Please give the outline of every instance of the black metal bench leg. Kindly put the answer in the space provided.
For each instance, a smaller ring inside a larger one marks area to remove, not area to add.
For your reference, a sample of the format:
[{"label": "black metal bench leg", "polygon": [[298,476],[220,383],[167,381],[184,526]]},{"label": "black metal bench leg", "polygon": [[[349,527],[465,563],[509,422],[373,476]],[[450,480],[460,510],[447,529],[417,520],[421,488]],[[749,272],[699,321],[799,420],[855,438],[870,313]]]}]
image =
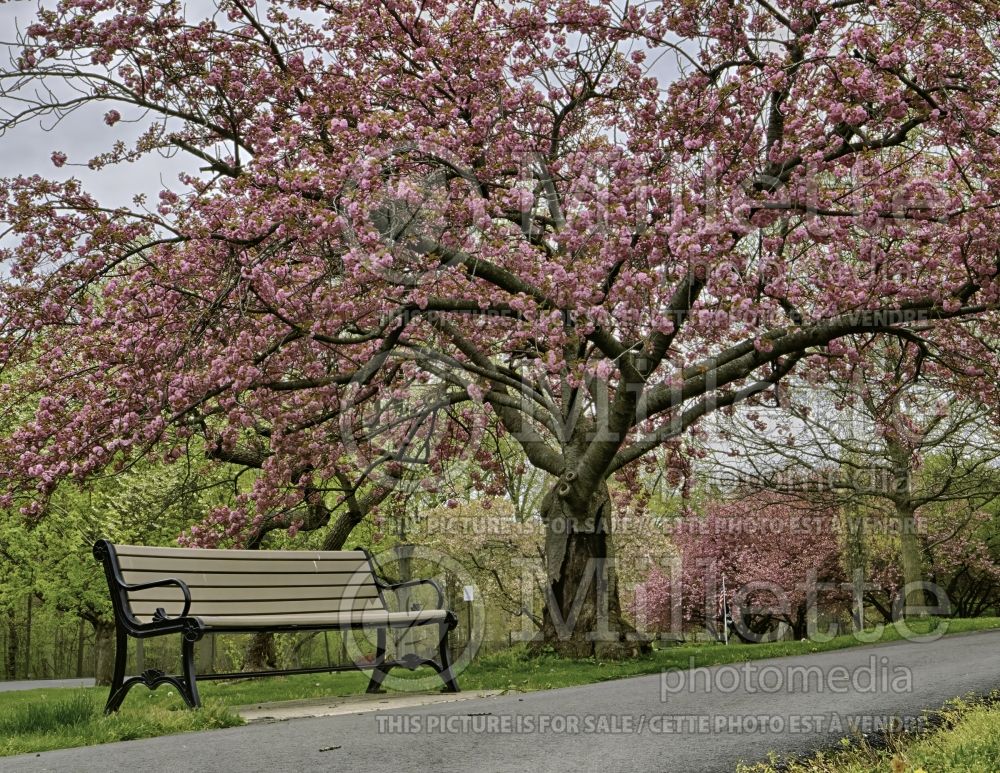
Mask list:
[{"label": "black metal bench leg", "polygon": [[381,685],[388,673],[388,669],[384,668],[386,649],[387,635],[387,628],[377,628],[377,647],[373,669],[366,693],[377,693],[382,692]]},{"label": "black metal bench leg", "polygon": [[126,696],[131,685],[125,687],[124,680],[127,656],[127,634],[120,626],[116,625],[116,644],[114,670],[108,699],[105,708],[105,715],[117,711]]},{"label": "black metal bench leg", "polygon": [[182,640],[182,649],[183,677],[168,675],[157,669],[150,668],[137,676],[132,676],[126,679],[124,675],[127,655],[127,634],[119,629],[116,638],[116,652],[115,667],[110,694],[104,711],[107,715],[118,710],[132,687],[140,683],[151,689],[155,689],[162,684],[168,684],[175,687],[181,697],[189,707],[196,708],[201,705],[197,687],[194,659],[194,645],[198,638],[190,639],[185,635]]},{"label": "black metal bench leg", "polygon": [[453,626],[449,623],[439,624],[439,631],[440,637],[439,646],[440,668],[439,673],[444,683],[444,692],[460,692],[453,670],[448,644],[448,635]]},{"label": "black metal bench leg", "polygon": [[195,665],[195,653],[194,648],[197,638],[190,638],[187,634],[183,638],[182,655],[184,679],[183,680],[186,690],[180,690],[181,696],[191,708],[197,708],[201,706],[197,685]]}]

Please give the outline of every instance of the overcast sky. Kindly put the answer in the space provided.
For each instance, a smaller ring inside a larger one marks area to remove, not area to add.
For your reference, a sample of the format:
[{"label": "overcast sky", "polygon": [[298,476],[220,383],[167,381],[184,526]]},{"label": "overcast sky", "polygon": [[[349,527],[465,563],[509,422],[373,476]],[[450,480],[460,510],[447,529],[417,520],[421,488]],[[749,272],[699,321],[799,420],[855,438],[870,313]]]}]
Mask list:
[{"label": "overcast sky", "polygon": [[[52,117],[22,125],[0,137],[0,177],[39,174],[54,179],[78,178],[84,181],[86,188],[103,202],[113,205],[126,205],[138,193],[145,193],[154,200],[157,192],[165,185],[175,184],[181,164],[155,155],[133,164],[112,165],[97,173],[86,168],[87,160],[110,147],[117,140],[131,141],[139,133],[135,125],[122,122],[110,128],[103,121],[103,115],[110,106],[95,105],[76,112],[59,124]],[[6,43],[14,40],[17,28],[23,30],[33,17],[38,4],[35,0],[14,0],[0,5],[0,39]],[[51,156],[54,151],[65,152],[69,159],[65,167],[57,168],[52,164]],[[0,55],[0,68],[9,71],[11,67],[11,53],[6,44]]]},{"label": "overcast sky", "polygon": [[[171,160],[155,154],[145,156],[136,163],[111,165],[95,173],[85,166],[89,159],[107,150],[119,139],[130,145],[149,120],[143,120],[138,124],[129,123],[130,115],[122,108],[124,119],[111,128],[104,123],[103,115],[113,105],[97,103],[78,110],[60,122],[51,116],[19,125],[0,137],[0,177],[38,174],[55,180],[64,180],[76,177],[83,181],[85,189],[106,206],[130,206],[135,194],[146,193],[147,201],[155,204],[158,192],[165,187],[177,188],[177,176],[182,168],[197,168],[197,161],[184,153]],[[8,46],[34,20],[40,0],[8,0],[0,3],[0,69],[10,72],[19,51]],[[677,66],[673,56],[654,57],[647,63],[664,84],[677,75]],[[184,6],[191,16],[211,15],[214,9],[213,0],[188,0]],[[61,169],[54,166],[50,158],[55,151],[67,154],[68,161]],[[10,110],[11,100],[0,98],[0,109]],[[9,239],[0,237],[0,245],[9,246]],[[43,0],[42,5],[53,6],[56,0]],[[0,234],[5,230],[0,222]],[[5,268],[0,264],[0,275]]]},{"label": "overcast sky", "polygon": [[[138,125],[127,123],[128,115],[112,128],[103,123],[103,115],[112,105],[98,105],[78,111],[58,125],[52,118],[18,127],[0,138],[0,176],[40,174],[55,179],[81,178],[88,190],[103,202],[114,205],[129,204],[136,193],[145,193],[153,199],[164,184],[174,187],[182,164],[195,165],[194,159],[183,156],[173,161],[154,155],[134,164],[113,165],[96,174],[86,168],[87,160],[110,147],[117,140],[131,141],[138,135]],[[8,0],[0,5],[0,41],[7,43],[15,40],[17,29],[23,31],[33,20],[40,0]],[[673,80],[677,73],[675,56],[652,56],[647,64],[663,83]],[[209,0],[188,0],[185,6],[191,15],[201,17],[212,14],[214,3]],[[11,70],[11,51],[6,45],[0,48],[0,69]],[[51,156],[55,150],[66,153],[70,161],[62,168],[53,167]],[[44,0],[44,5],[52,6],[56,0]],[[315,14],[317,23],[324,18]]]}]

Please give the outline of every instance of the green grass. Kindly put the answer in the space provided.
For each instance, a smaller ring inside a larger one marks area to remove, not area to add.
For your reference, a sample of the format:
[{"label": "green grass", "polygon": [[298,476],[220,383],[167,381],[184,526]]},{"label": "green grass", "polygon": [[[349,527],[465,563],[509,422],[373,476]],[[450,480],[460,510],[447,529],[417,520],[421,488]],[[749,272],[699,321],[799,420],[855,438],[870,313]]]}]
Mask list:
[{"label": "green grass", "polygon": [[[107,688],[38,690],[0,693],[0,756],[238,725],[243,721],[231,708],[284,700],[357,695],[364,692],[368,676],[358,671],[198,684],[206,708],[198,711],[187,710],[174,689],[165,686],[153,692],[140,686],[132,690],[119,714],[107,718],[100,713],[107,695]],[[659,672],[669,668],[713,665],[834,650],[863,644],[849,634],[826,642],[798,641],[762,644],[710,643],[663,644],[649,655],[624,661],[568,660],[549,653],[530,657],[524,648],[515,648],[496,654],[479,657],[458,678],[463,690],[507,690],[526,691],[578,685]],[[1000,617],[949,621],[948,634],[1000,627]],[[895,628],[888,625],[879,641],[891,641],[903,638]],[[922,633],[930,629],[932,621],[910,622],[910,629]],[[412,678],[427,678],[426,668],[413,673]],[[396,670],[392,677],[410,677],[410,672]]]},{"label": "green grass", "polygon": [[[660,672],[666,669],[705,666],[835,650],[860,645],[853,635],[844,635],[826,642],[794,641],[760,644],[689,643],[676,645],[665,643],[649,655],[624,661],[570,660],[551,654],[531,655],[521,646],[495,654],[478,657],[458,678],[462,690],[505,690],[528,691],[585,684]],[[307,675],[240,682],[223,682],[200,685],[202,695],[218,699],[229,706],[302,698],[351,695],[363,692],[368,677],[356,671],[336,674]],[[1000,617],[948,620],[948,634],[1000,628]],[[910,621],[907,626],[916,633],[926,633],[940,621]],[[886,626],[879,641],[886,642],[904,638],[895,626]],[[426,679],[426,669],[411,673],[395,669],[392,677]]]},{"label": "green grass", "polygon": [[856,744],[845,738],[842,749],[819,753],[807,759],[780,763],[776,761],[738,768],[741,773],[833,773],[870,773],[875,770],[890,773],[992,773],[997,770],[1000,756],[1000,694],[995,693],[988,698],[956,699],[939,712],[930,713],[940,724],[938,729],[917,735],[900,735],[888,738],[884,745],[873,746],[865,742]]},{"label": "green grass", "polygon": [[143,738],[181,732],[242,725],[242,719],[223,705],[213,703],[198,711],[186,711],[175,697],[162,690],[142,696],[137,689],[120,712],[107,718],[102,713],[107,694],[106,688],[74,689],[49,689],[0,693],[0,756],[4,756]]},{"label": "green grass", "polygon": [[939,773],[986,773],[997,770],[997,765],[1000,758],[1000,705],[976,707],[961,714],[953,728],[934,734],[918,742],[908,749],[901,749],[895,757],[912,770],[922,769]]},{"label": "green grass", "polygon": [[92,696],[82,691],[78,691],[67,697],[28,703],[22,711],[0,717],[0,737],[5,736],[24,735],[34,733],[50,733],[65,728],[75,727],[88,721],[93,713],[93,703]]},{"label": "green grass", "polygon": [[[863,645],[852,635],[844,635],[826,642],[794,641],[760,644],[743,644],[695,643],[675,645],[665,645],[648,656],[620,662],[588,660],[572,661],[549,655],[530,657],[520,648],[477,659],[460,677],[460,685],[465,689],[508,689],[525,691],[584,684],[659,672],[671,668],[698,667],[828,651]],[[949,620],[947,634],[1000,628],[1000,617]],[[917,633],[926,633],[939,621],[909,621],[908,628]],[[903,638],[896,626],[887,626],[878,642],[896,641]]]}]

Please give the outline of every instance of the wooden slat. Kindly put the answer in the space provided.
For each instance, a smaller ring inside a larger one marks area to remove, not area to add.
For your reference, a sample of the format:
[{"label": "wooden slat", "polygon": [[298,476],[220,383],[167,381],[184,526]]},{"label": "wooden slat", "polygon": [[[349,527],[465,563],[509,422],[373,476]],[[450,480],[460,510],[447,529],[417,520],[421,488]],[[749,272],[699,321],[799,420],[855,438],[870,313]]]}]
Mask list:
[{"label": "wooden slat", "polygon": [[[283,614],[290,615],[309,613],[337,613],[369,608],[383,609],[377,599],[365,598],[341,600],[319,599],[294,600],[242,601],[213,601],[192,603],[189,615],[210,615],[214,616]],[[182,611],[183,605],[181,601],[132,601],[130,605],[134,615],[151,615],[161,606],[168,614],[177,615]]]},{"label": "wooden slat", "polygon": [[119,557],[169,557],[177,559],[217,559],[240,560],[244,559],[255,560],[308,560],[313,561],[348,560],[358,562],[366,562],[365,554],[361,551],[320,551],[270,550],[266,551],[157,547],[122,545],[115,545],[115,551]]},{"label": "wooden slat", "polygon": [[294,560],[272,560],[268,559],[253,561],[246,559],[208,559],[176,558],[168,556],[119,556],[119,565],[124,570],[158,571],[167,576],[177,572],[232,573],[324,573],[364,571],[369,572],[367,562],[353,559],[331,560],[298,559]]},{"label": "wooden slat", "polygon": [[[410,613],[398,612],[388,612],[377,609],[344,614],[328,613],[305,613],[294,615],[280,613],[265,615],[250,615],[202,616],[209,628],[258,628],[264,630],[276,625],[298,625],[304,627],[327,628],[347,625],[353,622],[363,622],[368,625],[400,623],[438,622],[446,620],[447,612],[443,610],[425,610]],[[143,623],[151,620],[151,615],[144,615],[139,618]]]},{"label": "wooden slat", "polygon": [[[130,584],[141,584],[170,577],[184,581],[192,590],[199,587],[227,587],[231,588],[254,587],[287,587],[374,584],[370,572],[316,573],[303,574],[293,573],[218,573],[167,571],[160,570],[150,571],[126,570],[122,573],[125,581]],[[174,592],[180,593],[175,587]]]},{"label": "wooden slat", "polygon": [[[334,620],[372,610],[381,613],[385,611],[366,556],[360,551],[241,551],[115,546],[123,579],[130,584],[141,584],[168,578],[183,580],[191,590],[192,602],[189,614],[221,620],[232,619],[284,620],[305,618]],[[178,588],[169,586],[131,593],[128,600],[133,613],[140,621],[148,621],[159,607],[169,615],[176,616],[183,610],[183,596]]]},{"label": "wooden slat", "polygon": [[[241,602],[293,599],[299,600],[312,599],[338,600],[345,597],[370,598],[378,598],[377,589],[372,583],[343,586],[320,585],[299,587],[190,587],[193,602],[220,601]],[[133,604],[138,601],[178,601],[182,596],[181,592],[175,585],[166,587],[132,592],[128,596]]]}]

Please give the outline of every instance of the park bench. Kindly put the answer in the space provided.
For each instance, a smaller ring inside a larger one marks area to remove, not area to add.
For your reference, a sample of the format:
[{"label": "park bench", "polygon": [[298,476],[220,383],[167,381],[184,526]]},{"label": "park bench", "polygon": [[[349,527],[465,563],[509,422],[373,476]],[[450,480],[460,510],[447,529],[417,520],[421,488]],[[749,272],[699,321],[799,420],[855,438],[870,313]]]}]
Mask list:
[{"label": "park bench", "polygon": [[[424,664],[433,667],[443,680],[445,692],[459,692],[450,661],[447,637],[458,621],[454,613],[444,608],[444,595],[435,581],[422,579],[391,584],[377,574],[371,555],[363,549],[348,551],[274,551],[193,549],[117,545],[99,539],[92,553],[103,565],[111,596],[116,628],[116,651],[113,680],[105,712],[116,712],[132,686],[142,683],[152,690],[164,683],[175,686],[189,707],[201,706],[196,681],[257,676],[356,669],[372,671],[367,692],[377,692],[390,669],[399,665],[412,670]],[[376,650],[373,661],[321,667],[217,674],[196,674],[194,644],[208,633],[256,632],[349,631],[357,629],[376,629]],[[128,636],[141,639],[172,634],[181,635],[182,675],[168,675],[157,669],[147,669],[141,675],[125,677]],[[404,630],[427,625],[439,626],[438,662],[409,653],[399,660],[386,660],[387,630]],[[390,612],[384,593],[424,584],[430,585],[437,593],[437,608]]]}]

